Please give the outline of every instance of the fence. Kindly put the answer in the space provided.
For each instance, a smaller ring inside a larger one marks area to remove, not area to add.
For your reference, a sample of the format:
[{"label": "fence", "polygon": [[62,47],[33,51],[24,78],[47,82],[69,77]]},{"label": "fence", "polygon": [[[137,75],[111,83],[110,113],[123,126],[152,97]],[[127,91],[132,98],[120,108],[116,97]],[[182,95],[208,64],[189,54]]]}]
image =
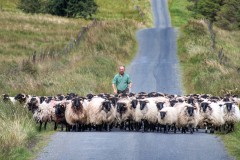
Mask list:
[{"label": "fence", "polygon": [[40,63],[49,59],[51,60],[55,60],[59,58],[64,55],[68,55],[72,50],[78,46],[79,46],[80,42],[82,41],[84,36],[89,29],[93,27],[97,24],[97,21],[94,19],[92,23],[89,25],[85,27],[82,27],[76,39],[70,41],[63,49],[59,50],[50,50],[48,51],[42,50],[38,52],[35,51],[33,54],[28,57],[28,59],[24,60],[23,59],[23,63],[27,61],[29,61],[35,64],[36,63]]}]

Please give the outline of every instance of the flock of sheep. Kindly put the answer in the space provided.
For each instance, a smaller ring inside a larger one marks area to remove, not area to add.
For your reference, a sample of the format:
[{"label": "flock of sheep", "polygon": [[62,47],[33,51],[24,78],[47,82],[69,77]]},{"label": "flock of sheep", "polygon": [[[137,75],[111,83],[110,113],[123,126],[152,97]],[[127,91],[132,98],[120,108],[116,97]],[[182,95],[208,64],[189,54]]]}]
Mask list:
[{"label": "flock of sheep", "polygon": [[206,133],[210,130],[210,133],[214,133],[215,130],[228,133],[234,130],[234,124],[240,121],[240,114],[239,110],[240,98],[235,95],[226,95],[223,97],[218,97],[206,94],[193,94],[182,96],[165,94],[156,92],[147,93],[141,92],[137,94],[132,93],[116,95],[106,94],[102,93],[97,95],[89,94],[83,97],[73,93],[70,93],[66,95],[58,95],[53,97],[39,96],[32,96],[23,94],[19,94],[14,97],[4,94],[3,99],[4,102],[10,101],[14,104],[19,103],[28,108],[32,112],[34,120],[38,123],[40,123],[39,129],[41,130],[42,125],[44,122],[44,128],[46,129],[47,122],[54,122],[55,131],[60,123],[62,131],[65,125],[66,131],[83,131],[90,130],[103,131],[101,130],[110,131],[115,127],[124,130],[133,131],[152,132],[156,131],[165,133],[181,131],[182,134],[188,132],[192,133],[200,128],[204,128]]}]

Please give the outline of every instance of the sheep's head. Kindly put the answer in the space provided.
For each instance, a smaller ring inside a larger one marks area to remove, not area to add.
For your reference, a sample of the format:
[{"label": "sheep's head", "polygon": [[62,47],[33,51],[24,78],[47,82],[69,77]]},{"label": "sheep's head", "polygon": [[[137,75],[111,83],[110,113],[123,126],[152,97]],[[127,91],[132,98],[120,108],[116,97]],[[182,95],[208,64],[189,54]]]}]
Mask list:
[{"label": "sheep's head", "polygon": [[135,109],[136,109],[138,102],[139,101],[135,99],[131,101],[131,107]]},{"label": "sheep's head", "polygon": [[160,115],[161,119],[164,119],[167,113],[166,111],[160,111]]},{"label": "sheep's head", "polygon": [[115,107],[119,98],[117,97],[110,97],[109,99],[112,103]]},{"label": "sheep's head", "polygon": [[149,104],[149,101],[145,100],[141,101],[139,101],[140,105],[140,110],[143,110],[145,107],[148,102]]},{"label": "sheep's head", "polygon": [[122,113],[126,111],[127,109],[127,104],[126,103],[118,102],[117,105],[117,112]]},{"label": "sheep's head", "polygon": [[208,102],[202,102],[200,106],[201,106],[201,110],[204,112],[208,111],[207,110],[208,107],[210,111],[211,110],[213,109],[210,107]]},{"label": "sheep's head", "polygon": [[72,100],[72,108],[73,106],[75,110],[81,110],[83,108],[82,101],[84,99],[77,97],[73,99]]},{"label": "sheep's head", "polygon": [[90,93],[86,95],[86,97],[89,101],[90,100],[94,97],[94,95]]},{"label": "sheep's head", "polygon": [[163,108],[164,108],[164,103],[166,102],[156,102],[156,105],[159,111],[160,110]]},{"label": "sheep's head", "polygon": [[40,98],[40,104],[44,102],[47,98],[48,97],[42,96]]},{"label": "sheep's head", "polygon": [[64,95],[60,94],[58,94],[56,98],[57,100],[61,101],[66,97]]},{"label": "sheep's head", "polygon": [[57,104],[53,107],[55,107],[55,112],[56,116],[60,116],[64,115],[66,107],[67,106],[63,103],[58,103],[60,104]]},{"label": "sheep's head", "polygon": [[230,103],[229,101],[229,103],[225,103],[228,113],[229,112],[232,110],[233,104],[234,103]]},{"label": "sheep's head", "polygon": [[34,111],[38,109],[38,103],[39,103],[36,97],[32,97],[30,101],[29,103],[28,101],[28,107],[29,111],[32,111],[32,113],[36,112]]},{"label": "sheep's head", "polygon": [[173,107],[177,102],[178,104],[178,101],[173,99],[174,100],[171,100],[169,101],[171,106]]},{"label": "sheep's head", "polygon": [[9,101],[9,95],[7,94],[2,94],[3,101],[5,102]]},{"label": "sheep's head", "polygon": [[110,111],[112,106],[110,101],[107,100],[107,101],[102,102],[102,111],[103,109],[106,113]]},{"label": "sheep's head", "polygon": [[27,96],[25,94],[19,93],[21,94],[17,94],[15,97],[15,100],[19,101],[21,103],[25,103],[26,101]]},{"label": "sheep's head", "polygon": [[190,104],[194,104],[194,98],[191,97],[187,99],[187,103]]},{"label": "sheep's head", "polygon": [[186,108],[187,113],[189,116],[193,116],[194,114],[194,110],[197,108],[189,105],[187,105]]}]

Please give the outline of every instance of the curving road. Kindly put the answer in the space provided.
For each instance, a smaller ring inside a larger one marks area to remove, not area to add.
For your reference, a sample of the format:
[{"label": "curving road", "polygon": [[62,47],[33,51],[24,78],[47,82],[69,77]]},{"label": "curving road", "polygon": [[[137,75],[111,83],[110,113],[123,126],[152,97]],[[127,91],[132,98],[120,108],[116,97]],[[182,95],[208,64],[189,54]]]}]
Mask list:
[{"label": "curving road", "polygon": [[[152,133],[124,132],[114,131],[112,132],[83,132],[73,133],[59,132],[52,136],[51,141],[49,144],[37,158],[39,160],[125,160],[155,160],[159,159],[170,160],[223,160],[232,159],[228,155],[220,139],[216,136],[199,132],[192,134],[172,134]],[[154,16],[155,28],[141,30],[137,32],[137,36],[140,47],[138,53],[132,63],[127,67],[127,71],[133,79],[133,92],[146,91],[156,91],[174,94],[182,94],[179,73],[179,66],[176,51],[176,32],[171,26],[167,4],[167,0],[152,0],[152,8]]]}]

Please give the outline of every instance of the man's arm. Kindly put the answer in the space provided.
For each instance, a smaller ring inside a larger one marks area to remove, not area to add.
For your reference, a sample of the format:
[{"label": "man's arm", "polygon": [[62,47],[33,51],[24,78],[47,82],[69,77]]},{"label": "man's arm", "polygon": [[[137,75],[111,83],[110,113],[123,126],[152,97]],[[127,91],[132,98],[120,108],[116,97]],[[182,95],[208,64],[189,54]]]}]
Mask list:
[{"label": "man's arm", "polygon": [[115,95],[116,93],[117,95],[117,90],[115,84],[113,82],[112,87]]}]

